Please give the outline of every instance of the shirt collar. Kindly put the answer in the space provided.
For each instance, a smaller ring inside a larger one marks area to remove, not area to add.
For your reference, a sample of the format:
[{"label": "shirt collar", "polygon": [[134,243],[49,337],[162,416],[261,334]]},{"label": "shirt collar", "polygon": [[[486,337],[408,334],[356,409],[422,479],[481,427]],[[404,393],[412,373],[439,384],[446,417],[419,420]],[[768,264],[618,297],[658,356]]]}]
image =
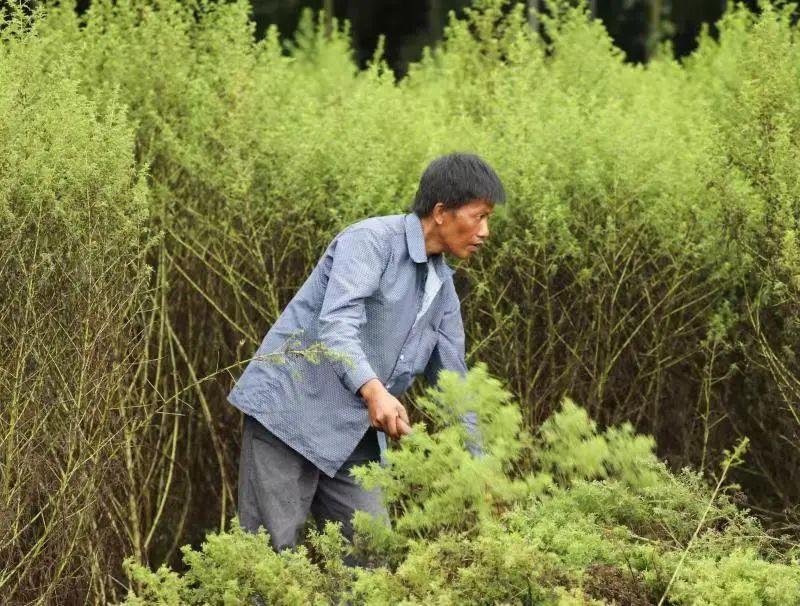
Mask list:
[{"label": "shirt collar", "polygon": [[405,227],[407,244],[409,255],[414,262],[419,263],[426,263],[428,260],[425,249],[424,235],[420,218],[413,211],[405,216]]},{"label": "shirt collar", "polygon": [[437,273],[442,280],[456,272],[445,262],[444,255],[440,253],[428,257],[426,254],[424,236],[421,220],[413,211],[405,215],[405,228],[407,245],[410,258],[417,263],[426,263],[431,260]]}]

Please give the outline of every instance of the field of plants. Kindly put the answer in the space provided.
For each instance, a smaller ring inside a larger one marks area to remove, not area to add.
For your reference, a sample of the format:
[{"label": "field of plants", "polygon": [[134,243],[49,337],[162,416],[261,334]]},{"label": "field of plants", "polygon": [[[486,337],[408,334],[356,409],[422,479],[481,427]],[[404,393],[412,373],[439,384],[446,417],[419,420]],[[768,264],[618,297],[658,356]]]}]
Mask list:
[{"label": "field of plants", "polygon": [[[799,604],[800,596],[800,50],[793,6],[763,3],[758,15],[731,4],[714,38],[704,33],[694,54],[677,63],[666,46],[645,66],[626,63],[602,26],[565,0],[553,0],[539,33],[530,28],[523,4],[485,0],[447,28],[445,41],[397,80],[377,53],[367,70],[358,70],[350,55],[347,27],[306,14],[293,40],[280,40],[274,28],[257,41],[246,1],[98,0],[80,17],[69,2],[24,11],[8,8],[0,24],[0,599],[9,604],[247,604],[254,591],[274,604]],[[495,166],[510,199],[492,218],[492,235],[479,254],[456,265],[471,371],[465,382],[446,377],[439,392],[419,383],[408,396],[417,431],[391,454],[391,466],[362,470],[363,482],[383,487],[394,517],[392,530],[361,520],[354,547],[373,567],[353,570],[341,565],[346,546],[334,526],[314,535],[299,553],[272,554],[264,538],[242,533],[234,520],[240,417],[224,396],[263,336],[340,228],[363,217],[406,211],[424,166],[437,154],[473,150]],[[479,410],[487,455],[474,460],[463,447],[464,437],[443,411],[468,405]]]}]

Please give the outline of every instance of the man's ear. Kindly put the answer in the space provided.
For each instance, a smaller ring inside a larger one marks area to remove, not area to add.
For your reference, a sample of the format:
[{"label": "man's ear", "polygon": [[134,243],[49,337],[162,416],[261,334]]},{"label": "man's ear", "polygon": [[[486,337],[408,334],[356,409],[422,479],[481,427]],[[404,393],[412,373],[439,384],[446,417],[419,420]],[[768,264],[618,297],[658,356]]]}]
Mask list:
[{"label": "man's ear", "polygon": [[442,202],[437,202],[432,210],[432,216],[434,220],[437,225],[441,225],[444,221],[445,212],[447,210]]}]

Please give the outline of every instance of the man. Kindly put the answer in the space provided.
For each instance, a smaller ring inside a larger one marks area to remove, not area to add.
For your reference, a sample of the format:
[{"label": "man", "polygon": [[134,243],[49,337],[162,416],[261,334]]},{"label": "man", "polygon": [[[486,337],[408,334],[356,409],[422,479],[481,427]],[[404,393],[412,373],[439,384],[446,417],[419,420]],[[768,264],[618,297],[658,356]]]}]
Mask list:
[{"label": "man", "polygon": [[[246,415],[239,468],[238,507],[241,526],[253,532],[264,525],[276,550],[296,545],[309,511],[320,526],[326,520],[341,521],[344,537],[352,538],[351,516],[358,509],[388,520],[379,492],[362,490],[349,473],[352,466],[378,460],[386,447],[385,434],[396,440],[410,431],[407,412],[398,399],[410,386],[416,375],[423,374],[434,385],[442,368],[466,373],[464,333],[459,300],[444,253],[465,259],[478,249],[489,235],[488,220],[496,204],[506,202],[504,189],[493,169],[476,155],[455,153],[434,159],[422,174],[412,211],[407,214],[369,218],[348,226],[333,239],[311,274],[267,334],[257,352],[227,398]],[[301,349],[320,343],[335,354],[315,365],[301,356],[287,356],[286,363],[276,364],[257,359],[265,354],[282,351],[288,342]],[[474,432],[475,418],[464,418],[465,425]]]}]

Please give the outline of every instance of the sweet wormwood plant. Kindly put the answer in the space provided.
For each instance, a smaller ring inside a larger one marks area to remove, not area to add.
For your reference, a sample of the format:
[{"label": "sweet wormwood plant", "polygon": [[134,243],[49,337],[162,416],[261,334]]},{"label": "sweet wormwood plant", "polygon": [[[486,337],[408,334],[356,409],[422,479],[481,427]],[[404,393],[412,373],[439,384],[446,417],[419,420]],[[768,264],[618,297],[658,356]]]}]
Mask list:
[{"label": "sweet wormwood plant", "polygon": [[[115,602],[123,553],[147,563],[178,563],[180,546],[211,528],[226,529],[234,506],[240,413],[224,401],[234,377],[219,376],[248,359],[339,229],[364,217],[404,211],[430,158],[454,150],[476,150],[498,169],[512,202],[497,211],[486,250],[456,268],[470,362],[485,359],[513,390],[532,440],[504,459],[496,441],[480,463],[460,451],[461,435],[436,443],[443,424],[424,418],[434,450],[460,484],[448,485],[442,505],[414,500],[412,486],[390,504],[396,517],[397,556],[385,564],[387,582],[410,586],[412,541],[441,540],[440,553],[467,550],[456,578],[467,579],[524,545],[565,579],[531,581],[531,587],[578,587],[595,596],[605,587],[658,601],[678,568],[667,599],[724,603],[713,591],[746,603],[763,601],[761,575],[778,574],[796,548],[778,533],[793,529],[800,495],[800,245],[800,69],[800,47],[794,6],[761,1],[757,14],[731,1],[713,36],[701,34],[696,52],[679,63],[663,53],[645,66],[627,63],[601,24],[574,2],[550,1],[539,30],[529,27],[525,2],[480,0],[446,27],[445,39],[397,81],[378,51],[365,71],[354,64],[346,26],[305,14],[291,45],[272,27],[258,40],[247,0],[96,0],[82,13],[66,0],[0,14],[0,286],[0,415],[0,595],[9,603]],[[651,442],[625,428],[628,419],[678,468],[691,462],[713,475],[726,448],[749,436],[748,466],[730,473],[776,530],[771,538],[749,527],[739,511],[688,471],[666,476],[648,453]],[[475,502],[463,466],[491,466],[502,477],[487,503]],[[462,520],[454,517],[455,497],[469,499]],[[562,405],[553,394],[568,394],[586,410]],[[619,526],[625,538],[610,542],[606,534]],[[525,482],[532,494],[515,496]]]},{"label": "sweet wormwood plant", "polygon": [[299,381],[302,377],[302,366],[298,366],[297,362],[303,360],[314,365],[318,365],[325,361],[341,363],[352,368],[355,364],[349,355],[330,348],[320,341],[314,341],[310,342],[303,339],[303,329],[297,331],[293,331],[277,351],[255,356],[253,359],[266,363],[284,365],[288,367],[294,379]]},{"label": "sweet wormwood plant", "polygon": [[[583,409],[569,400],[531,436],[523,430],[521,415],[508,392],[479,363],[463,377],[443,371],[437,388],[429,388],[417,403],[425,418],[387,454],[387,465],[372,463],[355,469],[356,478],[367,488],[380,487],[392,518],[388,526],[361,512],[356,513],[353,546],[345,542],[337,525],[329,522],[321,531],[310,530],[304,545],[275,554],[269,546],[267,535],[243,532],[235,518],[230,531],[210,534],[199,550],[184,546],[184,575],[163,566],[154,572],[128,558],[125,565],[135,586],[124,602],[127,606],[158,604],[246,604],[256,594],[269,604],[560,604],[657,604],[661,598],[672,604],[786,605],[800,601],[800,546],[779,549],[754,519],[732,502],[721,478],[714,491],[692,470],[673,475],[654,455],[652,439],[634,434],[629,427],[599,430]],[[482,451],[476,457],[467,449],[473,437],[459,421],[470,411],[477,413]],[[342,559],[348,552],[357,556],[364,566],[348,569]],[[730,456],[729,465],[741,456],[741,447]]]}]

